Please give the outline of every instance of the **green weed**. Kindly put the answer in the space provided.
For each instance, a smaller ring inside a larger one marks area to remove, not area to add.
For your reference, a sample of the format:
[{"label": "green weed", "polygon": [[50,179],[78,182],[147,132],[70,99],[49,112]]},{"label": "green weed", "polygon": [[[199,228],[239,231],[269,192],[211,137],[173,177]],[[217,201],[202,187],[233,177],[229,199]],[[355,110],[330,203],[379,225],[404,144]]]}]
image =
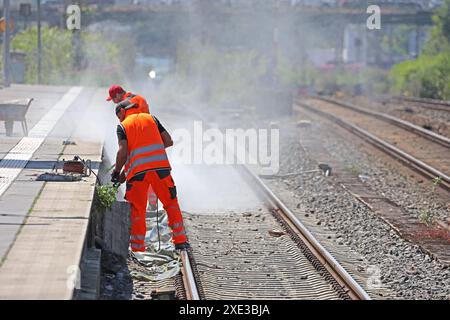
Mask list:
[{"label": "green weed", "polygon": [[97,185],[95,189],[94,207],[96,211],[103,212],[112,208],[113,203],[117,200],[117,196],[118,188],[110,184],[102,186],[98,185]]}]

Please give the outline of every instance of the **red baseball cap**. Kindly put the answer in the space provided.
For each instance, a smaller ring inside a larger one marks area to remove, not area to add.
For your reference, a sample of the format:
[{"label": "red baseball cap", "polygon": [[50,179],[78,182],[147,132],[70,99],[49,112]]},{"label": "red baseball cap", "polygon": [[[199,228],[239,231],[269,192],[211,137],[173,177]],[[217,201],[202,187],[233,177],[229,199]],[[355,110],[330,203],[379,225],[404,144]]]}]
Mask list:
[{"label": "red baseball cap", "polygon": [[109,97],[105,100],[110,101],[116,96],[116,94],[120,93],[124,93],[125,91],[121,86],[117,85],[112,85],[109,89]]}]

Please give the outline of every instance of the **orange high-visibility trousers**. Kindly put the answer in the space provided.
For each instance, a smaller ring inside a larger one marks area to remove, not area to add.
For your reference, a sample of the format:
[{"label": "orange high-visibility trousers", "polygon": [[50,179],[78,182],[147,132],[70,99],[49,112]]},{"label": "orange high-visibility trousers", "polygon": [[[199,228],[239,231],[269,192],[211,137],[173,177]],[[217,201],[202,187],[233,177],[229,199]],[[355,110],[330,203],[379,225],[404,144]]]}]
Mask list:
[{"label": "orange high-visibility trousers", "polygon": [[168,215],[168,224],[172,231],[172,241],[176,244],[187,242],[187,239],[183,223],[183,219],[177,198],[175,185],[169,170],[163,170],[159,171],[149,171],[143,174],[138,174],[127,182],[126,200],[131,204],[131,228],[130,243],[132,251],[145,251],[146,215],[147,198],[149,186],[151,186],[159,199],[162,203],[164,208]]}]

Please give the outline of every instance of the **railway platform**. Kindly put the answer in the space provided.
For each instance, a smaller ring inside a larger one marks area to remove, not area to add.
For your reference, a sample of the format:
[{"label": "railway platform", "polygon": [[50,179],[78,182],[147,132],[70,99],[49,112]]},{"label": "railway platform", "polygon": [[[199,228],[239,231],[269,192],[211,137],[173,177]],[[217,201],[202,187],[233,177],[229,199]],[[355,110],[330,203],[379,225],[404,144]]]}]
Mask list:
[{"label": "railway platform", "polygon": [[[96,88],[12,85],[14,86],[0,90],[0,100],[23,99],[33,98],[26,116],[30,130],[28,136],[24,136],[18,125],[10,136],[6,136],[5,128],[1,126],[0,133],[0,299],[72,299],[79,282],[79,271],[83,255],[87,249],[86,243],[90,214],[96,179],[94,174],[72,182],[38,181],[37,177],[46,172],[51,172],[57,161],[62,159],[71,160],[75,156],[92,161],[92,171],[97,173],[102,154],[103,145],[98,133],[91,129],[93,113],[97,110],[107,110],[104,91]],[[70,140],[69,144],[63,142]]]}]

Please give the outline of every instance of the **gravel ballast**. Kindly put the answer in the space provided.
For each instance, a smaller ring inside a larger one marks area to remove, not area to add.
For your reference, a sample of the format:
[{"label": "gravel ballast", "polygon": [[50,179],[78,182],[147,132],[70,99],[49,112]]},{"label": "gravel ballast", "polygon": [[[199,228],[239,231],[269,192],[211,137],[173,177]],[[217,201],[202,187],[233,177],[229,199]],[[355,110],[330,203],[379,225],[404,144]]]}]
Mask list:
[{"label": "gravel ballast", "polygon": [[[404,240],[384,221],[342,188],[333,183],[332,178],[326,178],[318,174],[311,174],[292,177],[265,180],[275,193],[290,193],[297,203],[294,211],[298,214],[300,219],[313,216],[324,230],[332,230],[335,235],[334,242],[336,246],[347,247],[363,257],[373,269],[381,281],[383,286],[394,291],[399,299],[450,299],[450,270],[448,266],[441,263],[422,251],[420,247]],[[301,130],[311,130],[310,136],[315,136],[318,142],[322,144],[331,155],[348,164],[348,168],[368,177],[371,188],[386,197],[394,199],[396,203],[404,207],[416,218],[422,209],[435,210],[437,216],[444,218],[448,216],[448,209],[444,200],[432,191],[431,182],[415,185],[416,178],[411,178],[383,155],[378,155],[368,152],[367,146],[342,132],[337,133],[335,128],[328,123],[313,120],[310,126],[305,129],[295,126],[300,119],[312,119],[308,117],[280,119],[277,124],[280,129],[280,174],[284,174],[317,168],[317,163],[306,156],[300,144]],[[237,121],[235,116],[227,125],[247,128],[252,126],[267,128],[272,121],[256,121],[250,116],[243,116]]]},{"label": "gravel ballast", "polygon": [[450,138],[450,112],[449,112],[421,107],[419,103],[403,101],[392,101],[388,99],[381,99],[384,101],[375,101],[375,99],[362,96],[355,97],[346,97],[341,100],[349,102],[358,106],[375,111],[388,114],[432,131],[436,133]]}]

